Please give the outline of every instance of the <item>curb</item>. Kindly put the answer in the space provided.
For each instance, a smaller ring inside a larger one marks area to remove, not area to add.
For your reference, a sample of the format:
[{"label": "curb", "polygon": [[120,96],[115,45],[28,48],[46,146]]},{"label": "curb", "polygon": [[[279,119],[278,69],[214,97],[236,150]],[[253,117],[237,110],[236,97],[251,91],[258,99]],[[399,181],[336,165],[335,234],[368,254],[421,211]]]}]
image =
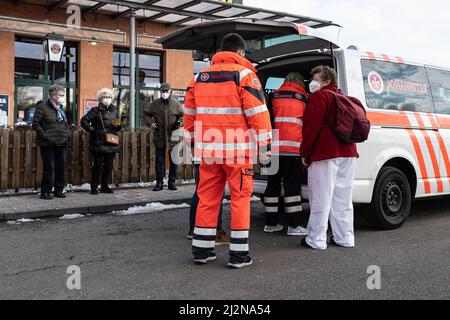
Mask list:
[{"label": "curb", "polygon": [[137,206],[144,206],[152,202],[159,202],[165,204],[178,204],[182,202],[189,204],[191,203],[192,197],[186,199],[180,198],[176,199],[148,201],[141,201],[132,203],[120,204],[107,205],[89,206],[82,206],[70,208],[66,208],[50,210],[42,210],[22,212],[17,212],[9,214],[5,213],[0,214],[0,222],[12,221],[24,218],[25,219],[33,219],[49,217],[60,217],[67,214],[84,214],[82,215],[91,214],[103,214],[110,213],[113,211],[119,211],[126,210],[132,207]]}]

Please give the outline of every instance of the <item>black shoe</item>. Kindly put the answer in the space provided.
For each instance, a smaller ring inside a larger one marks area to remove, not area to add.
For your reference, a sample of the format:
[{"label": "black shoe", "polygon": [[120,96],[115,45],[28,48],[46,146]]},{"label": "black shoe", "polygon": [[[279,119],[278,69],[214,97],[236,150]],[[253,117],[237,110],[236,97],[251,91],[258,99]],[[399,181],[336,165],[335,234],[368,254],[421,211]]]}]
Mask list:
[{"label": "black shoe", "polygon": [[111,188],[107,187],[102,187],[101,190],[102,193],[113,194],[114,192]]},{"label": "black shoe", "polygon": [[54,197],[57,198],[66,198],[66,195],[61,192],[54,192]]},{"label": "black shoe", "polygon": [[209,257],[203,259],[195,258],[194,259],[194,263],[199,265],[203,265],[208,263],[208,262],[216,260],[216,255],[213,251],[212,253],[210,253]]},{"label": "black shoe", "polygon": [[314,248],[307,243],[306,238],[304,238],[303,240],[302,238],[301,245],[302,246],[309,249],[315,250]]},{"label": "black shoe", "polygon": [[96,189],[92,189],[94,190],[91,190],[90,194],[93,195],[98,195],[98,190]]},{"label": "black shoe", "polygon": [[175,184],[176,183],[169,183],[168,185],[168,189],[172,191],[174,191],[178,190]]},{"label": "black shoe", "polygon": [[157,182],[156,186],[154,187],[153,191],[159,191],[163,190],[163,183],[161,182]]},{"label": "black shoe", "polygon": [[51,200],[54,198],[48,193],[41,193],[40,198],[46,200]]},{"label": "black shoe", "polygon": [[248,266],[250,266],[253,262],[251,258],[252,257],[247,256],[244,261],[240,262],[229,262],[227,265],[229,268],[238,269]]}]

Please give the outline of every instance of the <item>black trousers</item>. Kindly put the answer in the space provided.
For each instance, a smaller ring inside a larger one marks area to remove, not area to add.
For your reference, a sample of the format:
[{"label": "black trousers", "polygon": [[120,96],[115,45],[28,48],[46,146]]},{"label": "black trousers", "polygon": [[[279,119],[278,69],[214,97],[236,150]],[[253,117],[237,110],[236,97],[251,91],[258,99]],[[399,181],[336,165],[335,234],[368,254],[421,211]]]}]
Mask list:
[{"label": "black trousers", "polygon": [[43,174],[41,184],[41,193],[51,193],[53,188],[55,192],[63,192],[65,185],[65,177],[66,163],[67,147],[41,147],[41,154],[43,162]]},{"label": "black trousers", "polygon": [[[268,177],[268,184],[264,195],[263,202],[265,206],[266,216],[266,226],[276,226],[278,223],[278,219],[281,212],[281,207],[283,207],[287,217],[287,222],[290,227],[297,228],[301,223],[300,214],[301,216],[302,210],[301,187],[303,179],[303,169],[300,163],[300,157],[292,156],[279,156],[279,169],[277,174]],[[283,183],[284,197],[281,196],[281,183]]]},{"label": "black trousers", "polygon": [[108,183],[112,174],[113,163],[115,154],[102,153],[92,153],[93,164],[92,169],[91,190],[97,190],[99,183],[101,183],[101,188],[108,188]]}]

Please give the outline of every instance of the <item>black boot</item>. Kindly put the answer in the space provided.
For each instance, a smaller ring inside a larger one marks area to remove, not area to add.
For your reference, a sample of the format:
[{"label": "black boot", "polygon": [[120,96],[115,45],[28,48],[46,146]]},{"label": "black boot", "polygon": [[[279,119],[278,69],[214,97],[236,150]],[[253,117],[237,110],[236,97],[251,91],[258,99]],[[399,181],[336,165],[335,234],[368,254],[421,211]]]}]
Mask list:
[{"label": "black boot", "polygon": [[157,182],[153,190],[154,191],[159,191],[163,190],[163,182]]},{"label": "black boot", "polygon": [[108,185],[103,186],[101,188],[101,192],[104,193],[111,194],[115,192],[111,189],[111,187],[110,189]]},{"label": "black boot", "polygon": [[172,182],[169,182],[168,187],[169,190],[176,191],[177,189],[176,184]]}]

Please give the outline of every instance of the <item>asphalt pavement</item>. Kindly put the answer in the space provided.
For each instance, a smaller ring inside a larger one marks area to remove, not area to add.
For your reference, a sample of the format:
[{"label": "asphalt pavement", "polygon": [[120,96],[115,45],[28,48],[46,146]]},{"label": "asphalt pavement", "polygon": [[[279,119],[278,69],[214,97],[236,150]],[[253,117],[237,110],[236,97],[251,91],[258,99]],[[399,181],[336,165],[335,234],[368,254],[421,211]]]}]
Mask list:
[{"label": "asphalt pavement", "polygon": [[[357,247],[353,249],[331,247],[325,252],[311,251],[300,246],[300,238],[287,237],[283,234],[267,235],[262,232],[264,221],[263,206],[257,202],[252,203],[252,226],[250,246],[254,264],[246,269],[232,270],[226,268],[228,257],[227,247],[217,247],[218,260],[205,266],[193,265],[190,244],[185,238],[188,227],[188,208],[183,208],[148,214],[121,216],[114,214],[94,215],[72,220],[53,218],[28,223],[14,224],[0,223],[0,299],[261,299],[265,300],[286,299],[450,299],[450,197],[417,202],[409,219],[401,229],[392,231],[376,231],[369,228],[360,216],[362,208],[358,208],[356,226]],[[80,290],[69,290],[67,286],[68,266],[79,266],[81,271]],[[381,290],[369,290],[367,284],[369,266],[379,266],[381,273]],[[225,205],[224,212],[225,228],[229,226],[229,206]]]}]

